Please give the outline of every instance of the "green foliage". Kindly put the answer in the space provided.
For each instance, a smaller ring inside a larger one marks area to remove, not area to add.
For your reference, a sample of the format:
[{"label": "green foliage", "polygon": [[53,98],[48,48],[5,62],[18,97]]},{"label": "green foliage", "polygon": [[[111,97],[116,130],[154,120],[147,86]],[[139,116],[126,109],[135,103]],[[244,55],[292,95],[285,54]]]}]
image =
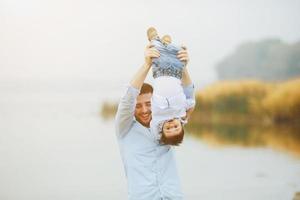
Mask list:
[{"label": "green foliage", "polygon": [[223,96],[223,97],[218,99],[213,105],[213,110],[221,113],[234,112],[244,114],[248,113],[249,109],[248,110],[248,106],[249,108],[247,98],[244,96]]},{"label": "green foliage", "polygon": [[250,121],[261,122],[270,120],[274,123],[287,122],[297,123],[300,122],[300,79],[295,79],[284,82],[271,84],[253,80],[237,81],[223,81],[215,83],[203,89],[196,94],[196,106],[194,114],[198,118],[190,120],[200,122],[204,120],[207,121],[211,121],[235,123],[243,121],[250,122]]}]

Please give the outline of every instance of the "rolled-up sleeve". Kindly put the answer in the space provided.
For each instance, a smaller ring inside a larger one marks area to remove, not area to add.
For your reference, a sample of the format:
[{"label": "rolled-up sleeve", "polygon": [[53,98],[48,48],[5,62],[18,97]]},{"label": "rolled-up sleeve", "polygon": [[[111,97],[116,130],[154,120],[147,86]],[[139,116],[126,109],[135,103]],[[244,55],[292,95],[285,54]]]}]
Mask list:
[{"label": "rolled-up sleeve", "polygon": [[186,97],[187,101],[186,105],[187,104],[186,108],[187,110],[195,106],[196,103],[195,98],[195,88],[193,83],[191,84],[190,84],[186,86],[183,87],[184,93]]},{"label": "rolled-up sleeve", "polygon": [[122,137],[128,132],[131,127],[133,123],[136,103],[136,99],[139,94],[140,90],[129,85],[127,88],[125,93],[120,100],[115,118],[116,132],[116,133],[118,137]]}]

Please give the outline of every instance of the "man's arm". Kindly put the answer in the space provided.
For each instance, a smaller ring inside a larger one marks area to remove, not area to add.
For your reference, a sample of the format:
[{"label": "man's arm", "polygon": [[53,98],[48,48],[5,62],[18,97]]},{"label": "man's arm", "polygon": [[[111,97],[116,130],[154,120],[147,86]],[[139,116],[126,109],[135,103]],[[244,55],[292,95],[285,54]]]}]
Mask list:
[{"label": "man's arm", "polygon": [[178,53],[178,57],[181,61],[185,63],[185,66],[183,70],[182,79],[182,84],[185,96],[186,96],[187,100],[187,104],[186,119],[188,120],[194,110],[195,102],[195,98],[194,85],[189,74],[187,67],[188,61],[189,63],[189,58],[188,53],[186,47],[182,47],[183,50],[179,51]]},{"label": "man's arm", "polygon": [[139,69],[134,76],[130,82],[130,86],[135,88],[139,90],[140,90],[142,86],[151,67],[151,62],[150,64],[145,62],[143,66],[140,68]]},{"label": "man's arm", "polygon": [[195,104],[195,99],[194,84],[193,84],[187,69],[186,66],[183,71],[182,82],[184,93],[186,97],[187,101],[187,106],[186,117],[187,121],[189,119],[191,115],[194,110]]},{"label": "man's arm", "polygon": [[149,44],[146,48],[145,53],[145,63],[139,69],[135,74],[130,82],[130,83],[125,94],[121,99],[119,104],[118,107],[115,119],[117,136],[122,137],[128,132],[132,125],[134,117],[136,103],[136,99],[139,94],[140,90],[147,75],[151,67],[152,62],[152,58],[160,56],[157,50],[155,49],[150,45]]},{"label": "man's arm", "polygon": [[147,46],[146,47],[144,54],[145,62],[143,66],[138,70],[132,79],[130,83],[131,86],[137,89],[140,89],[142,86],[151,67],[153,58],[158,58],[160,55],[158,50],[153,47],[155,46],[151,44]]},{"label": "man's arm", "polygon": [[128,87],[126,93],[124,94],[120,100],[115,118],[116,132],[118,137],[121,137],[125,135],[129,130],[132,125],[134,117],[134,113],[136,101],[136,99],[139,93],[139,90],[133,87],[129,86]]},{"label": "man's arm", "polygon": [[182,86],[185,87],[186,87],[193,84],[193,83],[190,76],[186,65],[183,70],[182,79]]}]

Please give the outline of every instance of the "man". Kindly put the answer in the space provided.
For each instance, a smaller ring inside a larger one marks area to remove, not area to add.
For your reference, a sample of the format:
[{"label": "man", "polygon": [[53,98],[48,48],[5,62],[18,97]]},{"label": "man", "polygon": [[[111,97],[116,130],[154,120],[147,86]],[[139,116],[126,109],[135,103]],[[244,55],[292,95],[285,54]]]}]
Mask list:
[{"label": "man", "polygon": [[[131,81],[125,94],[121,99],[118,108],[116,116],[116,130],[122,159],[127,179],[128,187],[128,200],[179,200],[183,199],[173,151],[170,145],[162,145],[158,142],[154,140],[149,128],[151,119],[151,98],[153,90],[151,86],[143,83],[151,67],[152,59],[159,57],[159,52],[153,46],[149,45],[145,51],[145,63],[137,72]],[[193,97],[193,86],[186,67],[185,66],[182,79],[182,84],[187,97]],[[178,53],[178,57],[182,62],[188,63],[188,54],[185,48]]]}]

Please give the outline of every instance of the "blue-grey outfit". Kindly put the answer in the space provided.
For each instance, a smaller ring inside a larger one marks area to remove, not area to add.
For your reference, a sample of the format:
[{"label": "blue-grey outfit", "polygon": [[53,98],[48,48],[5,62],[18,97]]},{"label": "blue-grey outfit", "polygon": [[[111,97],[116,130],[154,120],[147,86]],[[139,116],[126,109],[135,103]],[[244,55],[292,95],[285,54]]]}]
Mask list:
[{"label": "blue-grey outfit", "polygon": [[[136,99],[139,94],[139,90],[129,85],[125,94],[121,99],[118,108],[115,121],[116,123],[116,132],[121,155],[127,180],[128,190],[128,200],[182,200],[183,196],[180,185],[180,181],[177,173],[176,164],[172,147],[168,145],[162,145],[156,140],[154,140],[149,128],[142,125],[135,119],[134,115],[136,103]],[[184,90],[185,95],[192,98],[194,95],[194,89],[193,85],[188,85]]]},{"label": "blue-grey outfit", "polygon": [[182,48],[177,46],[173,44],[163,44],[159,38],[154,38],[156,39],[151,40],[151,44],[153,44],[156,49],[160,52],[160,56],[157,58],[153,59],[152,65],[153,77],[155,78],[161,76],[172,76],[177,78],[180,79],[182,78],[182,73],[184,66],[184,65],[177,57],[178,51],[182,49]]}]

